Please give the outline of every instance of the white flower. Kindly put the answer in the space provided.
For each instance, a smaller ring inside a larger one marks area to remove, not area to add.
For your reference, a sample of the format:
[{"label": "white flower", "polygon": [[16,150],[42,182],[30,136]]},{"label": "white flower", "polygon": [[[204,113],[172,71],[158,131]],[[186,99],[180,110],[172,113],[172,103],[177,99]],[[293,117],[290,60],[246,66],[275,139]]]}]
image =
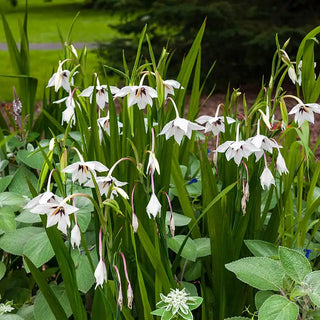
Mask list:
[{"label": "white flower", "polygon": [[163,81],[165,91],[164,95],[166,99],[169,94],[174,95],[174,88],[177,89],[184,89],[184,88],[178,81],[174,80],[167,80]]},{"label": "white flower", "polygon": [[256,161],[258,161],[262,156],[264,152],[265,151],[269,151],[267,152],[271,153],[273,152],[273,148],[279,148],[280,146],[274,141],[270,139],[266,136],[264,135],[258,134],[253,137],[248,139],[257,149],[261,149],[257,151],[255,151]]},{"label": "white flower", "polygon": [[70,81],[69,83],[70,71],[68,70],[62,70],[62,66],[65,61],[68,61],[66,60],[62,61],[59,61],[59,65],[56,74],[55,72],[49,80],[47,87],[51,87],[54,86],[56,92],[58,91],[60,87],[63,87],[68,93],[70,90],[70,82],[73,86],[73,78],[70,79]]},{"label": "white flower", "polygon": [[[96,102],[100,109],[104,109],[106,104],[108,104],[109,100],[108,93],[107,85],[100,85],[99,79],[97,77],[96,92]],[[88,97],[90,97],[90,103],[92,103],[94,86],[89,86],[89,87],[83,90],[79,96]],[[113,95],[120,91],[118,88],[113,86],[109,86],[111,94]]]},{"label": "white flower", "polygon": [[238,167],[243,157],[247,158],[254,152],[259,151],[255,146],[248,141],[241,140],[239,141],[227,141],[225,142],[216,149],[216,152],[219,152],[224,153],[225,151],[226,158],[228,161],[233,158]]},{"label": "white flower", "polygon": [[154,152],[150,151],[149,152],[149,158],[146,172],[149,173],[150,167],[152,170],[152,172],[153,174],[156,170],[159,175],[160,175],[160,169],[159,164]]},{"label": "white flower", "polygon": [[78,208],[65,203],[62,198],[56,197],[56,199],[46,203],[42,204],[39,203],[38,205],[28,210],[31,212],[39,214],[47,214],[47,228],[57,224],[57,228],[65,234],[67,234],[67,227],[70,227],[70,222],[69,215],[79,210]]},{"label": "white flower", "polygon": [[272,184],[275,185],[275,181],[273,176],[269,168],[265,166],[265,167],[262,174],[260,178],[261,185],[264,190],[266,186],[267,189],[269,189]]},{"label": "white flower", "polygon": [[201,126],[183,118],[180,118],[177,114],[177,117],[173,120],[166,124],[162,130],[159,134],[159,135],[163,135],[164,134],[167,140],[172,136],[173,136],[177,143],[180,145],[181,142],[184,135],[185,135],[190,139],[192,135],[192,131],[195,130],[201,130],[205,129]]},{"label": "white flower", "polygon": [[148,86],[144,85],[139,85],[141,86],[126,86],[121,89],[116,93],[114,97],[123,97],[127,95],[129,95],[128,100],[128,107],[130,107],[135,104],[137,104],[140,110],[145,109],[146,106],[149,105],[152,107],[153,103],[153,98],[157,98],[157,94],[156,90]]},{"label": "white flower", "polygon": [[107,272],[105,263],[103,259],[101,258],[100,258],[99,262],[95,270],[94,275],[94,276],[96,280],[96,283],[95,290],[99,284],[102,288],[104,282],[107,281]]},{"label": "white flower", "polygon": [[63,98],[59,100],[53,102],[53,103],[58,104],[65,101],[66,105],[67,108],[63,111],[62,116],[62,125],[64,121],[65,122],[69,123],[69,122],[72,118],[71,125],[75,125],[76,120],[75,117],[74,108],[75,110],[75,102],[73,98],[73,95],[74,91],[71,92],[71,89],[69,92],[69,96]]},{"label": "white flower", "polygon": [[309,122],[314,123],[314,113],[320,113],[320,105],[316,103],[312,103],[304,104],[302,101],[293,107],[289,113],[290,115],[293,114],[295,115],[294,119],[298,124],[299,128],[305,120]]},{"label": "white flower", "polygon": [[79,249],[81,241],[81,235],[79,225],[76,223],[74,227],[71,231],[71,244],[73,249],[76,245],[78,248]]},{"label": "white flower", "polygon": [[102,172],[108,171],[109,170],[106,166],[101,163],[97,161],[90,161],[84,162],[81,158],[80,161],[74,163],[68,166],[62,170],[63,172],[72,174],[72,181],[74,182],[78,180],[80,184],[84,183],[86,181],[91,178],[91,173],[92,171],[95,176],[95,171]]},{"label": "white flower", "polygon": [[280,154],[280,150],[278,150],[278,156],[276,162],[276,168],[280,174],[281,176],[283,173],[287,174],[289,172],[286,166],[286,164],[284,159],[281,153]]},{"label": "white flower", "polygon": [[170,293],[166,296],[164,296],[161,292],[160,295],[162,301],[158,304],[164,303],[163,309],[164,307],[166,311],[171,311],[173,317],[176,313],[177,313],[183,317],[190,314],[192,316],[189,305],[187,304],[194,303],[195,299],[192,297],[188,297],[189,294],[185,292],[185,291],[184,287],[182,290],[176,289],[170,289]]},{"label": "white flower", "polygon": [[5,303],[0,303],[0,315],[4,315],[5,313],[9,313],[13,310],[15,309],[12,307],[13,301],[8,301],[4,304]]},{"label": "white flower", "polygon": [[[205,116],[201,116],[197,119],[195,121],[200,124],[205,124],[205,133],[212,131],[213,135],[215,136],[222,132],[224,133],[225,131],[224,117],[222,116],[217,116],[213,117],[203,115]],[[229,117],[226,117],[227,123],[230,124],[235,122],[235,120]]]},{"label": "white flower", "polygon": [[27,209],[29,210],[39,205],[51,202],[57,201],[58,199],[62,201],[62,199],[51,192],[49,191],[47,191],[43,193],[30,200],[24,207],[23,209]]},{"label": "white flower", "polygon": [[[112,199],[113,197],[118,195],[118,193],[125,198],[129,198],[128,197],[124,190],[123,190],[119,188],[127,184],[127,182],[123,182],[119,181],[115,178],[108,174],[108,175],[104,177],[100,176],[101,177],[96,177],[96,182],[98,186],[101,195],[106,194],[104,195],[108,196],[110,187],[113,186],[110,192],[110,198]],[[92,180],[90,180],[84,185],[89,187],[94,188],[94,184]]]},{"label": "white flower", "polygon": [[151,215],[155,218],[159,212],[159,216],[161,212],[161,205],[157,197],[154,192],[153,192],[151,196],[150,200],[147,206],[146,210],[149,218],[151,218]]},{"label": "white flower", "polygon": [[[105,131],[110,137],[110,122],[109,113],[108,111],[107,117],[102,117],[98,119],[97,120],[98,125],[99,129],[99,137],[101,143],[103,136],[103,131]],[[118,121],[118,130],[120,135],[120,131],[123,126],[123,124],[122,123]]]}]

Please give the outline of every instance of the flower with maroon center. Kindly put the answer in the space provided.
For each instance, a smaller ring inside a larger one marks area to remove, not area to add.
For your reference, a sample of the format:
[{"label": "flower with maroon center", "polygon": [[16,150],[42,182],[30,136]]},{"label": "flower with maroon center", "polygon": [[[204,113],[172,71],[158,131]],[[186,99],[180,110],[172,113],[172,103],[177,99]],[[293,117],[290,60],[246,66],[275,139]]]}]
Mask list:
[{"label": "flower with maroon center", "polygon": [[299,103],[293,107],[288,114],[291,115],[295,115],[294,119],[298,124],[299,128],[303,123],[303,122],[307,121],[311,123],[314,123],[314,113],[316,113],[320,114],[320,105],[316,103],[303,103],[302,100],[295,96],[291,95],[285,95],[284,98],[286,97],[290,97],[294,99]]},{"label": "flower with maroon center", "polygon": [[[99,79],[97,77],[96,90],[96,102],[100,109],[104,109],[107,103],[108,104],[109,102],[109,93],[107,87],[107,85],[100,85]],[[89,87],[83,90],[79,96],[86,97],[90,97],[90,103],[92,103],[94,86],[89,86]],[[113,86],[109,86],[111,94],[113,95],[120,91],[118,88]]]},{"label": "flower with maroon center", "polygon": [[171,97],[167,98],[172,101],[176,114],[176,118],[165,125],[159,135],[165,135],[167,141],[171,136],[173,136],[177,143],[180,145],[181,142],[183,137],[186,136],[190,139],[194,130],[202,130],[205,128],[204,127],[185,119],[180,117],[176,106],[175,103]]},{"label": "flower with maroon center", "polygon": [[147,73],[145,73],[142,77],[139,86],[126,86],[121,89],[116,93],[114,97],[125,97],[123,96],[129,95],[128,100],[128,107],[130,107],[135,104],[137,104],[139,109],[142,110],[149,104],[151,108],[153,104],[153,98],[157,98],[157,93],[155,89],[149,86],[143,85],[143,81]]},{"label": "flower with maroon center", "polygon": [[38,205],[30,209],[30,212],[40,214],[47,214],[47,223],[46,227],[48,228],[57,224],[57,228],[65,234],[67,234],[67,228],[70,227],[70,222],[69,215],[78,211],[79,209],[64,202],[64,200],[58,197],[50,202]]},{"label": "flower with maroon center", "polygon": [[239,166],[240,163],[243,157],[247,158],[254,152],[261,150],[256,147],[249,141],[239,140],[239,130],[240,122],[237,127],[236,141],[227,141],[220,145],[215,151],[215,152],[219,152],[224,153],[225,151],[226,158],[228,161],[233,158],[237,165]]},{"label": "flower with maroon center", "polygon": [[102,172],[108,171],[109,170],[106,166],[101,163],[97,161],[87,161],[85,162],[82,156],[79,151],[75,148],[73,148],[77,153],[79,157],[80,161],[74,163],[68,166],[61,171],[67,173],[72,173],[72,180],[73,182],[77,181],[81,184],[85,182],[89,179],[91,179],[91,172],[95,175],[96,175],[95,171]]},{"label": "flower with maroon center", "polygon": [[174,95],[174,89],[184,89],[184,88],[178,81],[174,80],[164,80],[163,82],[165,91],[165,95],[164,93],[165,98],[167,98],[169,94]]},{"label": "flower with maroon center", "polygon": [[67,60],[59,61],[59,65],[56,73],[54,73],[50,79],[49,79],[47,87],[51,87],[54,86],[56,92],[58,91],[60,87],[63,87],[68,93],[70,90],[70,82],[73,86],[73,78],[69,79],[70,75],[70,71],[68,70],[64,70],[63,71],[62,66],[66,61],[70,61],[70,59],[65,59]]},{"label": "flower with maroon center", "polygon": [[[205,124],[205,129],[204,133],[206,133],[211,131],[212,132],[214,136],[216,136],[221,132],[225,133],[225,123],[224,125],[225,117],[223,116],[218,116],[219,112],[219,107],[220,109],[221,104],[219,104],[215,115],[214,117],[208,116],[205,115],[201,116],[195,120],[196,122],[202,125]],[[234,119],[230,117],[226,117],[227,123],[230,124],[235,122],[235,120]]]}]

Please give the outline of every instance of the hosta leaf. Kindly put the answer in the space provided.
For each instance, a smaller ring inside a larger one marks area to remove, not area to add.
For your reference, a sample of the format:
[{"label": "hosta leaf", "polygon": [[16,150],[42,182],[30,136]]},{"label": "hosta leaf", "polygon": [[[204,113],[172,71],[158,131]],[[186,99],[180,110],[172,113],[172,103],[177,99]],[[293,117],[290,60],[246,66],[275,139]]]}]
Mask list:
[{"label": "hosta leaf", "polygon": [[11,207],[0,207],[0,218],[1,216],[0,223],[0,229],[1,229],[6,232],[6,231],[15,230],[16,227],[15,222],[15,214]]},{"label": "hosta leaf", "polygon": [[[182,257],[188,260],[195,261],[197,257],[197,249],[194,241],[190,238],[189,237],[181,253]],[[167,239],[167,241],[168,247],[176,253],[178,253],[181,246],[185,238],[185,236],[183,235],[179,235],[172,238]]]},{"label": "hosta leaf", "polygon": [[297,305],[284,297],[279,295],[273,295],[265,301],[261,307],[259,311],[258,319],[261,320],[296,320],[299,313],[299,309]]},{"label": "hosta leaf", "polygon": [[198,238],[193,240],[196,246],[197,254],[197,258],[207,256],[211,254],[211,248],[210,239],[208,238]]},{"label": "hosta leaf", "polygon": [[279,255],[281,263],[287,275],[288,275],[295,281],[299,283],[301,283],[307,274],[309,274],[312,270],[311,266],[307,258],[301,253],[292,249],[287,248],[283,247],[279,247]]},{"label": "hosta leaf", "polygon": [[15,217],[15,220],[19,222],[26,223],[41,223],[41,219],[39,215],[40,214],[31,213],[31,212],[27,210],[23,210],[22,212]]},{"label": "hosta leaf", "polygon": [[283,285],[283,279],[285,274],[281,264],[274,260],[266,257],[248,257],[226,264],[226,268],[231,271],[235,273],[238,279],[258,289],[263,290],[273,290],[280,291]]},{"label": "hosta leaf", "polygon": [[45,231],[42,232],[33,236],[28,240],[23,249],[23,254],[29,258],[37,268],[41,266],[47,262],[54,256],[54,252],[50,242],[47,235]]},{"label": "hosta leaf", "polygon": [[[183,226],[188,225],[191,220],[192,219],[184,215],[173,212],[173,218],[175,226]],[[171,215],[170,211],[167,211],[166,214],[166,225],[170,225],[170,219]]]},{"label": "hosta leaf", "polygon": [[[75,249],[77,250],[72,250],[71,256],[75,264],[76,272],[76,278],[77,280],[78,288],[81,292],[86,293],[92,286],[95,282],[94,271],[92,271],[88,258],[84,252],[80,254],[79,250]],[[96,250],[94,250],[90,252],[92,260],[94,265],[97,265],[98,261]]]},{"label": "hosta leaf", "polygon": [[23,163],[29,167],[32,167],[30,168],[41,170],[44,160],[44,158],[41,152],[34,153],[30,153],[26,150],[19,150],[17,153],[17,159],[18,161]]},{"label": "hosta leaf", "polygon": [[6,232],[0,239],[0,248],[12,254],[18,255],[22,255],[23,253],[24,246],[31,237],[38,233],[43,232],[44,229],[39,227],[27,227],[19,229],[12,231]]},{"label": "hosta leaf", "polygon": [[4,193],[0,193],[0,207],[4,207],[7,206],[11,207],[14,211],[18,210],[22,208],[26,202],[25,198],[21,195],[16,193],[10,192],[2,192]]}]

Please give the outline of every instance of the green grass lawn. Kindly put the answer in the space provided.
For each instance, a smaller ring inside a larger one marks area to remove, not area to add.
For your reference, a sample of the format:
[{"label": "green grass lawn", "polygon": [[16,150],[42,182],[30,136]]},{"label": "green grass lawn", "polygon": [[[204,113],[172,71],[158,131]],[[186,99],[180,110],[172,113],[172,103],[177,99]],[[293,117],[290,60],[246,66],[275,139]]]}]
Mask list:
[{"label": "green grass lawn", "polygon": [[[86,9],[83,5],[84,1],[74,0],[53,0],[50,2],[44,2],[44,0],[28,0],[28,34],[30,43],[60,43],[58,28],[65,40],[75,15],[80,11],[80,14],[74,25],[71,37],[71,42],[82,42],[86,43],[110,41],[117,34],[109,25],[117,23],[118,19],[105,10]],[[54,50],[38,51],[30,50],[31,76],[38,78],[39,82],[37,95],[37,99],[41,100],[43,92],[43,88],[52,74],[52,71],[57,68],[59,59],[63,58],[63,50]],[[20,36],[19,29],[24,17],[25,2],[20,0],[17,7],[13,7],[9,4],[9,0],[0,0],[0,12],[4,13],[12,31],[16,41],[20,42]],[[17,80],[9,78],[0,77],[0,101],[12,101],[12,86],[16,84]],[[9,55],[7,51],[0,51],[0,74],[14,74],[11,65]],[[99,64],[94,50],[88,50],[87,68],[88,76],[95,72],[99,72]],[[0,43],[6,43],[2,22],[0,23]]]}]

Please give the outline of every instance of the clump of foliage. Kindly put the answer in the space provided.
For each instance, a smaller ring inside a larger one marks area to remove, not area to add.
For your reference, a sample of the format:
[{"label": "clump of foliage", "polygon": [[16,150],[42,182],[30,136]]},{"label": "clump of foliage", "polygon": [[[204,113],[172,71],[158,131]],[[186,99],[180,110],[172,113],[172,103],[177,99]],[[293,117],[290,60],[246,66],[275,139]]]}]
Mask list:
[{"label": "clump of foliage", "polygon": [[[136,50],[137,37],[146,23],[148,27],[148,33],[151,39],[155,53],[160,54],[164,45],[175,52],[171,61],[170,73],[176,74],[179,67],[179,58],[185,54],[202,22],[206,18],[206,32],[204,36],[202,47],[202,60],[203,70],[209,70],[213,62],[217,61],[215,68],[215,78],[211,82],[216,82],[218,86],[224,88],[229,82],[235,87],[244,84],[260,81],[261,75],[269,75],[269,70],[264,61],[270,61],[274,51],[274,36],[277,32],[280,43],[291,37],[289,54],[296,52],[299,44],[304,34],[319,23],[319,18],[317,14],[319,8],[319,2],[313,0],[306,3],[302,1],[288,1],[284,3],[278,0],[268,1],[229,0],[223,1],[185,0],[187,1],[167,0],[157,1],[125,0],[114,2],[107,0],[99,0],[94,3],[112,10],[122,17],[122,23],[113,26],[122,36],[107,45],[101,45],[101,56],[105,58],[108,64],[114,66],[122,66],[122,50],[126,52],[126,57],[133,57]],[[144,46],[143,54],[147,57],[147,46]]]}]

